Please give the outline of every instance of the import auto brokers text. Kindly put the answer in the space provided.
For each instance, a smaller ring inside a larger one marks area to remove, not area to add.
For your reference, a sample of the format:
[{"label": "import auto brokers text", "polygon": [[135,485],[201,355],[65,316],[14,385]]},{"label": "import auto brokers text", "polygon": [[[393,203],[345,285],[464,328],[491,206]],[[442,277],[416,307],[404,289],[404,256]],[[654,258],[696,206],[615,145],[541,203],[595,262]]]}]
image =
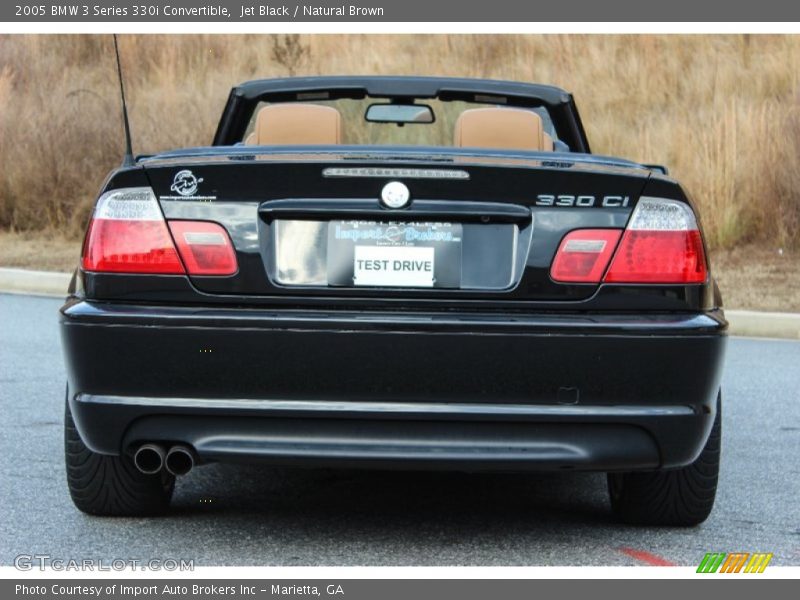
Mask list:
[{"label": "import auto brokers text", "polygon": [[117,584],[95,585],[75,585],[63,584],[41,585],[30,585],[18,584],[15,589],[16,595],[26,595],[45,596],[48,592],[52,595],[81,596],[99,597],[103,595],[116,595],[129,596],[133,598],[146,597],[159,597],[177,595],[184,596],[190,594],[196,596],[238,595],[254,595],[256,591],[255,587],[242,585],[236,586],[204,585],[197,584],[189,585],[174,584],[154,585],[131,585]]}]

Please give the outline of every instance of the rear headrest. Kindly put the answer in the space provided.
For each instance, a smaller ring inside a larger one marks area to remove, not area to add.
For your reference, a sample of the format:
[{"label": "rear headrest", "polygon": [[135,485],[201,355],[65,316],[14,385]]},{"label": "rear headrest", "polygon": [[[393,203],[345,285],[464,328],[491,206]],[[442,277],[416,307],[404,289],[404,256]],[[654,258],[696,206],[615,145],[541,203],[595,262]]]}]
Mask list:
[{"label": "rear headrest", "polygon": [[542,119],[538,114],[530,110],[506,108],[477,108],[467,110],[461,113],[457,120],[455,127],[454,146],[465,147],[531,150],[538,151],[553,151],[553,139],[544,132]]},{"label": "rear headrest", "polygon": [[335,108],[321,105],[300,103],[282,103],[265,106],[258,113],[254,130],[244,142],[249,145],[332,145],[341,143],[341,115]]}]

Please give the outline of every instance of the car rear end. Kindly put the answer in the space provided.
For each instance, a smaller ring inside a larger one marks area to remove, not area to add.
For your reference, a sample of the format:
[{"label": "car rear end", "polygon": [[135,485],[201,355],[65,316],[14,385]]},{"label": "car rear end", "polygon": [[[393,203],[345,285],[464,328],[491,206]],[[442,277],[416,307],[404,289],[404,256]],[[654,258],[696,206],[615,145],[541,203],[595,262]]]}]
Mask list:
[{"label": "car rear end", "polygon": [[[306,151],[257,155],[235,152],[157,157],[113,174],[96,206],[72,295],[62,309],[61,328],[68,373],[70,412],[82,440],[93,453],[133,457],[143,448],[174,449],[175,473],[208,461],[264,461],[278,464],[460,469],[646,471],[683,467],[698,459],[715,421],[726,328],[693,206],[678,185],[661,174],[634,164],[588,157],[564,160],[457,154],[371,155]],[[408,194],[402,206],[389,208],[386,195],[394,188]]]}]

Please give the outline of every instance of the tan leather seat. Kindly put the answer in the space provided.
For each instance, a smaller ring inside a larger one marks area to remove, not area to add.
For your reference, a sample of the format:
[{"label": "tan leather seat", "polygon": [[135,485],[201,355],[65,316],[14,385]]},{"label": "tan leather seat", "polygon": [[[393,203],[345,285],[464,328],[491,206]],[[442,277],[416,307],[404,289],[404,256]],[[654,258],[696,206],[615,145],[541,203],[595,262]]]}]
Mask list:
[{"label": "tan leather seat", "polygon": [[466,110],[460,114],[455,125],[454,146],[463,147],[549,151],[553,151],[553,140],[544,130],[541,117],[535,112],[528,110],[508,108],[477,108]]},{"label": "tan leather seat", "polygon": [[299,103],[280,103],[267,106],[259,110],[254,130],[245,140],[246,145],[333,145],[341,143],[342,135],[341,115],[335,108],[322,105]]}]

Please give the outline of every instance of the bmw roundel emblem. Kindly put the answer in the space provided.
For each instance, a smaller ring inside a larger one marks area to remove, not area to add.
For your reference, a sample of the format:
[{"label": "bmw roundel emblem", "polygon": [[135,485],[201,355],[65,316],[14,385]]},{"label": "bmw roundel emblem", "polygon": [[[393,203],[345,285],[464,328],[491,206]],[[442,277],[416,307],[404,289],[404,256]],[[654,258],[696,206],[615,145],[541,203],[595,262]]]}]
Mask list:
[{"label": "bmw roundel emblem", "polygon": [[388,208],[398,209],[407,206],[410,200],[410,192],[407,186],[401,182],[397,181],[393,181],[386,184],[381,191],[381,203]]}]

